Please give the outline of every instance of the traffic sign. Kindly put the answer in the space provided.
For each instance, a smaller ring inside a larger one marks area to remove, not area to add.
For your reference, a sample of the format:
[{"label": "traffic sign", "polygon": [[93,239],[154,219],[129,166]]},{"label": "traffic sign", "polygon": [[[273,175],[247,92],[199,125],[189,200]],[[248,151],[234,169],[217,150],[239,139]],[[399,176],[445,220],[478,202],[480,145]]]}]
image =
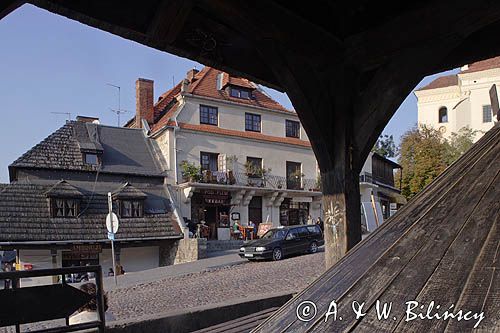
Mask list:
[{"label": "traffic sign", "polygon": [[106,218],[106,226],[109,233],[113,233],[113,234],[117,233],[119,226],[119,222],[118,218],[116,214],[111,212],[110,214],[109,212]]},{"label": "traffic sign", "polygon": [[113,240],[114,242],[115,238],[115,234],[110,232],[108,232],[108,238],[109,240]]}]

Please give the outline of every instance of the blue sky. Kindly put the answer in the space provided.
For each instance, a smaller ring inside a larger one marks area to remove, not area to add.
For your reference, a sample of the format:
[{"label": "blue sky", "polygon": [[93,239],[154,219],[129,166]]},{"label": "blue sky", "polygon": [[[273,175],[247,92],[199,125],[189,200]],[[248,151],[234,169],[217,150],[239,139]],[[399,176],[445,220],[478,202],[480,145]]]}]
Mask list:
[{"label": "blue sky", "polygon": [[[24,5],[0,21],[0,39],[2,43],[0,53],[0,103],[2,118],[0,130],[3,143],[0,147],[0,183],[8,182],[8,165],[30,148],[62,125],[67,120],[67,115],[54,113],[71,113],[73,120],[76,115],[98,116],[104,124],[116,125],[117,119],[109,108],[117,108],[118,100],[117,90],[106,83],[121,86],[121,108],[130,111],[122,116],[122,124],[135,113],[135,80],[139,77],[153,79],[155,83],[155,100],[162,93],[172,87],[172,80],[177,81],[184,77],[187,70],[196,66],[199,70],[203,66],[190,60],[159,51],[51,13],[30,5]],[[412,92],[402,104],[383,132],[394,135],[396,141],[408,129],[415,125],[417,120],[416,99]],[[268,90],[273,97],[288,108],[292,107],[286,95],[279,92]],[[436,75],[423,79],[419,86],[429,83]]]}]

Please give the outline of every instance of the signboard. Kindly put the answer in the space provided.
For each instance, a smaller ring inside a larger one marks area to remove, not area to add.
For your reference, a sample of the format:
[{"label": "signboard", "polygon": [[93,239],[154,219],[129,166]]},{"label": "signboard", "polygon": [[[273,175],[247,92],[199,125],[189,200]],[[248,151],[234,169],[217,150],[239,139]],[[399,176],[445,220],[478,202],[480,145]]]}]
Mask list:
[{"label": "signboard", "polygon": [[108,232],[108,238],[109,240],[113,240],[114,242],[115,238],[115,234],[111,232]]},{"label": "signboard", "polygon": [[312,197],[292,197],[292,202],[312,202]]},{"label": "signboard", "polygon": [[260,223],[258,227],[257,236],[258,237],[260,237],[265,234],[268,230],[272,229],[272,223]]},{"label": "signboard", "polygon": [[240,213],[238,212],[232,212],[231,214],[231,218],[234,222],[236,220],[240,220]]},{"label": "signboard", "polygon": [[108,213],[107,217],[106,218],[106,226],[109,233],[115,233],[117,232],[119,227],[119,223],[117,215],[114,213]]},{"label": "signboard", "polygon": [[230,198],[230,196],[229,191],[221,190],[217,190],[207,189],[202,192],[204,202],[208,204],[227,204]]},{"label": "signboard", "polygon": [[102,252],[102,246],[99,244],[73,244],[71,248],[72,253],[73,252],[84,253],[98,253]]}]

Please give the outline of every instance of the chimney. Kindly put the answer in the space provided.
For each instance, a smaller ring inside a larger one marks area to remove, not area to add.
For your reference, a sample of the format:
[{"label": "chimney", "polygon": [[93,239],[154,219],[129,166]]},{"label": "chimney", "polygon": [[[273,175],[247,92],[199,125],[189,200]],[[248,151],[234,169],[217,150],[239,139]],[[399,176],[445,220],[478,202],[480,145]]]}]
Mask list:
[{"label": "chimney", "polygon": [[154,81],[146,79],[140,78],[136,80],[136,119],[135,123],[137,128],[142,128],[142,120],[146,121],[150,124],[152,124],[154,120],[154,112],[153,105],[154,105],[153,98],[154,100],[153,87]]},{"label": "chimney", "polygon": [[76,121],[87,123],[89,123],[100,124],[99,119],[98,117],[82,116],[80,115],[76,117]]},{"label": "chimney", "polygon": [[199,71],[197,69],[193,68],[194,69],[189,70],[186,75],[186,78],[190,83],[194,81],[195,80],[195,76]]}]

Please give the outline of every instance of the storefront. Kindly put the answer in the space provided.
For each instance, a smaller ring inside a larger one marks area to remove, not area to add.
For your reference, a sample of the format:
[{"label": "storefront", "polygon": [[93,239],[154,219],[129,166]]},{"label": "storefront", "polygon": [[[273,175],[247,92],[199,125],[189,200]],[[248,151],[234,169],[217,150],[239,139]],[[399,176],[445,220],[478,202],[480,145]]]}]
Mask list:
[{"label": "storefront", "polygon": [[230,222],[229,224],[230,204],[231,196],[229,191],[221,190],[204,189],[194,193],[191,199],[191,221],[198,224],[206,225],[207,231],[202,235],[211,240],[218,239],[230,239]]},{"label": "storefront", "polygon": [[293,198],[285,198],[281,204],[280,209],[280,224],[286,226],[291,225],[306,224],[308,219],[309,213],[309,202],[304,202],[296,200]]},{"label": "storefront", "polygon": [[99,255],[102,251],[102,246],[99,244],[76,244],[72,245],[71,249],[62,251],[62,267],[82,266],[91,265],[99,265]]}]

